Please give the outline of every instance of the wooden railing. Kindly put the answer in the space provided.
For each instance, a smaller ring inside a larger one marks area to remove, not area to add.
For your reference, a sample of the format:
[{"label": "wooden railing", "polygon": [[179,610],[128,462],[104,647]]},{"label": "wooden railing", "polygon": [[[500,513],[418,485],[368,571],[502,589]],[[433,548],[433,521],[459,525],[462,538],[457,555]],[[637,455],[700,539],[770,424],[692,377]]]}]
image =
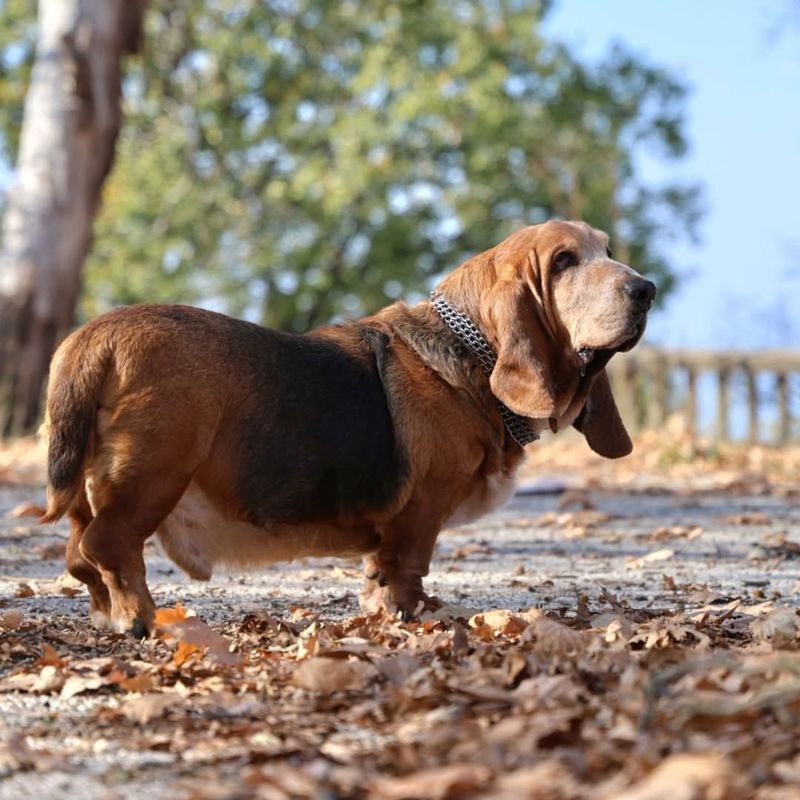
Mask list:
[{"label": "wooden railing", "polygon": [[[800,388],[800,351],[779,350],[746,352],[736,351],[663,350],[641,346],[630,353],[618,355],[609,363],[609,372],[618,406],[630,431],[661,427],[672,413],[683,413],[689,434],[709,433],[720,440],[740,439],[753,443],[761,441],[781,445],[800,440],[800,420],[795,409]],[[713,392],[715,406],[703,421],[699,415],[701,400],[708,401],[709,392]],[[740,421],[739,431],[732,430],[731,419],[734,409]],[[713,391],[708,388],[707,374],[713,375]],[[734,398],[731,388],[734,384],[738,390]]]}]

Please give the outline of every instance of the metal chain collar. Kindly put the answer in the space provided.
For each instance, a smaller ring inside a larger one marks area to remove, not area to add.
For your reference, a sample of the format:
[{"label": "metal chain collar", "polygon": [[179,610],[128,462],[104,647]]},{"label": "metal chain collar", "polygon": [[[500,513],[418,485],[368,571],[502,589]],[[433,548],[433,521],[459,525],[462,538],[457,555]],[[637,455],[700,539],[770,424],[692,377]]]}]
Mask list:
[{"label": "metal chain collar", "polygon": [[[472,320],[447,302],[440,293],[432,293],[431,298],[432,305],[442,320],[453,332],[460,341],[475,355],[486,374],[490,375],[496,363],[497,359],[492,347]],[[498,400],[497,407],[508,433],[515,442],[522,447],[540,438],[538,434],[531,430],[525,418],[514,412]]]}]

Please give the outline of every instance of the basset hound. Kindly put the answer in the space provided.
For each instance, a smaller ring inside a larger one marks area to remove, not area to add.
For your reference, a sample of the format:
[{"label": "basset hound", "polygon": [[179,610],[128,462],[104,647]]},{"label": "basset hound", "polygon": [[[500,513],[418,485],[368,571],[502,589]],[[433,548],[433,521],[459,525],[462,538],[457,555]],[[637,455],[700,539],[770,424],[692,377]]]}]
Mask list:
[{"label": "basset hound", "polygon": [[422,591],[438,534],[444,526],[473,519],[509,498],[527,444],[543,430],[576,426],[596,452],[611,459],[628,454],[633,447],[616,408],[604,367],[614,353],[632,348],[641,337],[656,286],[611,256],[606,235],[580,222],[553,221],[521,229],[493,248],[468,260],[439,282],[430,300],[409,306],[399,301],[368,317],[294,336],[200,309],[176,305],[142,305],[118,308],[82,326],[60,345],[51,365],[44,430],[48,441],[48,506],[43,522],[69,515],[72,523],[66,557],[68,571],[88,586],[92,621],[143,637],[153,628],[154,605],[145,580],[144,542],[155,533],[167,555],[191,577],[208,580],[216,563],[245,567],[304,556],[365,556],[366,583],[361,601],[411,615],[436,602]]}]

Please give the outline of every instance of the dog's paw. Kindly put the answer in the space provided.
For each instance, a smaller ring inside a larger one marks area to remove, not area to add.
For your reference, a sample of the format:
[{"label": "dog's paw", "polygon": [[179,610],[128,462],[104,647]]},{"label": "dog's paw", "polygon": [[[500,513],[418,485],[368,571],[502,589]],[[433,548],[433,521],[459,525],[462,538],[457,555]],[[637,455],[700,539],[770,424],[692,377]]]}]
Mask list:
[{"label": "dog's paw", "polygon": [[443,603],[438,598],[430,596],[418,589],[404,591],[402,587],[390,584],[383,575],[379,574],[368,575],[359,597],[359,604],[363,613],[370,615],[385,613],[391,616],[399,615],[404,622],[408,622],[418,618],[425,611],[435,611],[442,607]]},{"label": "dog's paw", "polygon": [[149,637],[150,631],[146,623],[141,618],[135,617],[132,622],[128,632],[135,640],[141,640]]}]

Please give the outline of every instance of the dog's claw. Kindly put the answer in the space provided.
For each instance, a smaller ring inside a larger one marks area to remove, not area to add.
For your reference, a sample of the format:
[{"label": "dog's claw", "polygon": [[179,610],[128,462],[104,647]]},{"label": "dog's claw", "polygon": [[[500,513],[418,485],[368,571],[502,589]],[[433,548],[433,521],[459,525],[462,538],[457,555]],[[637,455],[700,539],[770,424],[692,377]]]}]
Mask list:
[{"label": "dog's claw", "polygon": [[130,633],[133,638],[137,640],[141,640],[147,638],[149,634],[148,628],[142,620],[137,616],[133,621],[130,629]]}]

